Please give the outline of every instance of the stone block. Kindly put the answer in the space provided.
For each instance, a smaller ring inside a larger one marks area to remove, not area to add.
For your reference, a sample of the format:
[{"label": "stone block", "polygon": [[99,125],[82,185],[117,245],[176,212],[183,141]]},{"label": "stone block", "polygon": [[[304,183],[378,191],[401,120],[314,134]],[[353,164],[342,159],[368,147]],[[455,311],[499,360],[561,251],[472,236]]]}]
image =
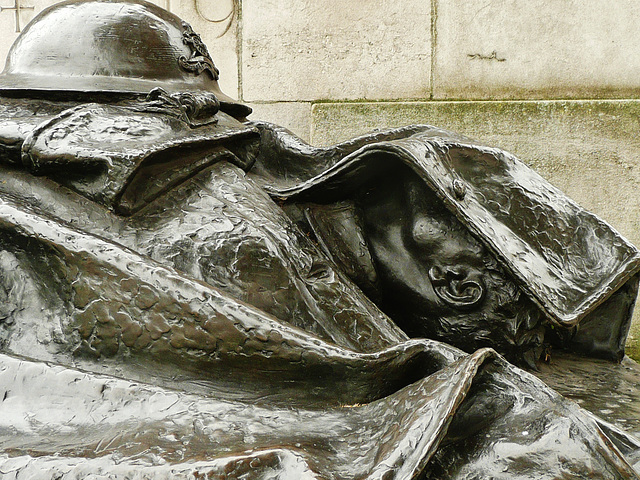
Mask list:
[{"label": "stone block", "polygon": [[640,34],[637,26],[640,21],[640,4],[634,0],[534,0],[526,2],[510,0],[501,0],[489,2],[477,0],[448,0],[437,2],[435,26],[437,34],[433,87],[435,99],[610,98],[638,97],[640,82]]},{"label": "stone block", "polygon": [[297,101],[327,99],[388,99],[424,97],[429,95],[430,60],[431,56],[430,29],[430,4],[421,0],[392,1],[388,0],[360,0],[356,2],[337,0],[245,0],[242,4],[242,30],[243,94],[246,101]]},{"label": "stone block", "polygon": [[251,120],[262,120],[282,126],[286,128],[309,143],[311,135],[311,103],[305,102],[283,102],[281,103],[253,104],[249,104],[253,111],[249,118]]},{"label": "stone block", "polygon": [[[420,123],[426,123],[460,133],[489,145],[500,147],[513,153],[576,201],[608,222],[635,245],[640,247],[640,139],[637,134],[640,115],[640,100],[603,101],[442,102],[378,103],[332,103],[314,104],[312,111],[312,143],[326,145],[350,138],[377,129]],[[640,360],[640,308],[634,318],[629,344]]]}]

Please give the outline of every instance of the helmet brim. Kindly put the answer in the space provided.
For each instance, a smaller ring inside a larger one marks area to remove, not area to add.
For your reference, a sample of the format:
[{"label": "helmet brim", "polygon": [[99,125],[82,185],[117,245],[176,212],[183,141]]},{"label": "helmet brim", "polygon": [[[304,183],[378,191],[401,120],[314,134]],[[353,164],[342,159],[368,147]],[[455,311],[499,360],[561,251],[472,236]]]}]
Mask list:
[{"label": "helmet brim", "polygon": [[178,81],[156,80],[116,77],[93,75],[94,76],[72,77],[50,76],[40,75],[36,76],[16,73],[1,73],[0,78],[0,92],[62,92],[85,93],[146,94],[155,88],[160,87],[170,93],[177,93],[199,91],[213,93],[220,102],[221,110],[236,117],[246,117],[252,112],[251,108],[226,95],[221,91],[216,82],[212,82],[207,88],[189,83]]}]

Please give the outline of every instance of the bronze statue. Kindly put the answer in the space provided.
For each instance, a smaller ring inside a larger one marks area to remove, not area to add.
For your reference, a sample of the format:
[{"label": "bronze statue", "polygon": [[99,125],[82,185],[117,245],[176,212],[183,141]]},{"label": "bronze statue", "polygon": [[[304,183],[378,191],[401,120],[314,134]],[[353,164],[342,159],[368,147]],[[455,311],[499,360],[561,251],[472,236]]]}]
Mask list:
[{"label": "bronze statue", "polygon": [[632,466],[640,459],[640,440],[583,410],[499,355],[532,368],[549,345],[621,360],[637,291],[640,254],[608,225],[576,205],[509,154],[430,126],[419,125],[368,135],[328,148],[314,148],[278,126],[246,119],[251,110],[219,91],[217,70],[205,45],[186,22],[143,0],[63,2],[42,12],[22,33],[11,50],[0,84],[0,472],[7,477],[78,478],[91,474],[122,478],[453,478],[639,478]]}]

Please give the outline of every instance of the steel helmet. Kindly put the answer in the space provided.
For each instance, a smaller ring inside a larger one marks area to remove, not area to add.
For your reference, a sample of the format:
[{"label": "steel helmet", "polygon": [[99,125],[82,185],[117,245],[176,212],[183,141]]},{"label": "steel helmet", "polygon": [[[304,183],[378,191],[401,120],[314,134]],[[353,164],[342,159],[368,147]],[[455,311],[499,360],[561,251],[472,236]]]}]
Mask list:
[{"label": "steel helmet", "polygon": [[213,92],[219,100],[223,111],[243,117],[250,113],[251,109],[224,94],[218,86],[218,72],[203,42],[190,26],[175,15],[153,4],[140,0],[113,1],[109,0],[82,0],[62,2],[43,10],[21,33],[9,51],[5,68],[0,77],[0,92],[15,91],[146,93],[159,86],[169,92]]}]

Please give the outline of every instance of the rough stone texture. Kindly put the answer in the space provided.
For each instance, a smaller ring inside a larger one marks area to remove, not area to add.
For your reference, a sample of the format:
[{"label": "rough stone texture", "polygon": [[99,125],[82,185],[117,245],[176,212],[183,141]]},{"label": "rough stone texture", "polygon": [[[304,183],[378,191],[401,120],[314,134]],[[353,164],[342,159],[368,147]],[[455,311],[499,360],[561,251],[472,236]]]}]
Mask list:
[{"label": "rough stone texture", "polygon": [[263,101],[335,99],[387,99],[428,97],[431,56],[430,29],[430,4],[421,0],[362,0],[355,2],[345,2],[341,0],[246,0],[242,6],[243,30],[242,34],[243,88],[244,99],[250,101]]},{"label": "rough stone texture", "polygon": [[[359,103],[315,104],[312,110],[312,143],[326,145],[373,130],[416,123],[427,123],[451,130],[502,148],[515,154],[575,200],[607,221],[636,245],[640,245],[640,203],[637,198],[640,187],[640,141],[637,136],[640,101],[631,100],[607,101],[470,102]],[[629,346],[640,353],[640,310],[635,316]]]},{"label": "rough stone texture", "polygon": [[311,135],[311,110],[312,104],[307,102],[281,102],[279,103],[249,104],[253,111],[249,118],[251,120],[262,120],[283,126],[304,140],[309,142]]},{"label": "rough stone texture", "polygon": [[462,98],[469,99],[492,98],[592,98],[638,96],[637,88],[640,84],[640,57],[637,53],[640,46],[640,37],[637,26],[640,19],[640,4],[633,0],[619,0],[613,3],[602,0],[536,0],[525,2],[510,0],[491,1],[447,0],[437,2],[436,25],[437,32],[434,79],[434,98]]}]

